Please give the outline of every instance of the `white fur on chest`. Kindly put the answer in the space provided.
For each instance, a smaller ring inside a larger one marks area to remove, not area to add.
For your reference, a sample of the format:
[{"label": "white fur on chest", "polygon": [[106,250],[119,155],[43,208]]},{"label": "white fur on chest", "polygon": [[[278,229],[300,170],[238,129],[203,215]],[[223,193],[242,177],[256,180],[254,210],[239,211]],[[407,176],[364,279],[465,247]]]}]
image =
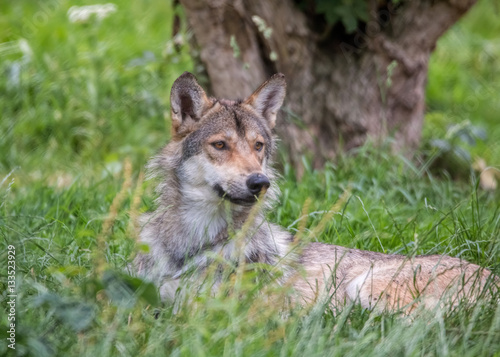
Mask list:
[{"label": "white fur on chest", "polygon": [[185,228],[185,240],[187,244],[192,246],[201,245],[214,242],[218,237],[221,232],[226,230],[227,226],[227,222],[225,216],[225,208],[222,201],[216,194],[211,187],[193,187],[189,185],[183,185],[181,191],[183,199],[178,208],[179,218]]}]

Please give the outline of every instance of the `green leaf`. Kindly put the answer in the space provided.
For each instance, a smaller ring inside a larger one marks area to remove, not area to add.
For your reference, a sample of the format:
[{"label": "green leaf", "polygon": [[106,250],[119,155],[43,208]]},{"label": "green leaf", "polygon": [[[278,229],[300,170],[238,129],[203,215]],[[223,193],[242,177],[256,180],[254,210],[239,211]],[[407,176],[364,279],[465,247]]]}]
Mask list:
[{"label": "green leaf", "polygon": [[335,24],[340,21],[343,25],[348,33],[354,32],[357,28],[360,21],[368,21],[369,19],[368,9],[365,0],[337,1],[339,0],[318,0],[316,4],[316,12],[323,15],[329,24]]},{"label": "green leaf", "polygon": [[95,310],[93,306],[82,301],[78,301],[51,293],[46,293],[37,297],[34,301],[35,306],[48,306],[52,311],[56,318],[70,327],[76,332],[82,331],[88,328],[94,320]]},{"label": "green leaf", "polygon": [[350,33],[354,32],[356,30],[358,22],[355,16],[351,13],[346,13],[341,19],[344,26],[347,32]]},{"label": "green leaf", "polygon": [[145,281],[139,278],[130,276],[121,272],[109,270],[104,272],[103,277],[103,283],[106,293],[111,300],[117,304],[122,306],[129,307],[134,306],[138,299],[141,299],[147,303],[153,305],[159,305],[160,301],[156,287],[153,283]]},{"label": "green leaf", "polygon": [[321,0],[317,2],[316,11],[319,14],[323,14],[325,17],[328,23],[333,24],[337,23],[340,19],[340,17],[337,13],[336,10],[336,6],[332,5],[330,1],[326,0]]}]

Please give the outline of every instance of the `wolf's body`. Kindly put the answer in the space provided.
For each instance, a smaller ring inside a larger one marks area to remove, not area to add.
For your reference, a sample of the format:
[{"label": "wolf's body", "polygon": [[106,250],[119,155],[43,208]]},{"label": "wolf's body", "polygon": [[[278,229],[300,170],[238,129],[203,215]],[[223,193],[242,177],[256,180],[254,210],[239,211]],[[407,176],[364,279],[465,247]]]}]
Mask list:
[{"label": "wolf's body", "polygon": [[[193,270],[203,271],[216,255],[230,261],[238,261],[241,250],[229,232],[241,230],[246,221],[260,193],[264,208],[277,198],[278,192],[270,162],[275,145],[272,133],[278,111],[284,99],[286,86],[283,74],[275,75],[245,101],[237,102],[208,98],[191,74],[186,73],[177,79],[172,88],[171,99],[173,139],[149,165],[150,169],[163,180],[157,189],[159,195],[157,210],[143,217],[141,241],[149,245],[150,253],[138,255],[134,263],[137,271],[158,284],[162,298],[173,298],[181,279],[186,272]],[[398,255],[389,255],[318,243],[312,243],[292,253],[293,236],[282,228],[265,221],[263,210],[254,217],[247,227],[243,254],[246,262],[258,262],[273,265],[285,263],[285,280],[293,283],[301,301],[308,302],[327,296],[336,305],[358,299],[363,307],[396,308],[408,307],[419,296],[426,306],[434,304],[445,295],[457,302],[460,298],[475,299],[487,283],[491,272],[478,266],[459,259],[446,256],[422,256],[410,258]]]}]

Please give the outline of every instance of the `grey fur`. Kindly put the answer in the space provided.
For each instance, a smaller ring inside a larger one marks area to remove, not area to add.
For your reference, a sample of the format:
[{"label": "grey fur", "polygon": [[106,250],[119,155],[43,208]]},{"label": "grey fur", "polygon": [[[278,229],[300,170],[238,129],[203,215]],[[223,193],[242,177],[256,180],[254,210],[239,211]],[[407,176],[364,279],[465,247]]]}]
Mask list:
[{"label": "grey fur", "polygon": [[[249,105],[244,103],[207,98],[190,74],[184,74],[174,84],[172,91],[172,116],[176,116],[173,139],[148,165],[150,176],[159,178],[160,182],[156,190],[158,195],[156,211],[142,216],[141,241],[149,245],[150,253],[138,255],[134,263],[137,272],[153,281],[159,286],[162,298],[172,297],[182,275],[194,265],[201,270],[209,264],[214,254],[221,254],[224,259],[235,261],[238,257],[234,241],[229,239],[228,229],[239,230],[244,224],[253,205],[241,205],[229,203],[230,218],[227,214],[227,205],[214,188],[215,184],[204,181],[204,177],[200,177],[200,168],[192,169],[202,152],[207,139],[214,134],[231,130],[237,133],[239,143],[248,132],[254,132],[261,136],[265,142],[263,164],[260,170],[271,180],[271,185],[263,198],[266,202],[265,207],[269,208],[272,201],[277,198],[279,191],[274,179],[275,173],[270,167],[270,160],[275,147],[274,139],[267,120]],[[263,211],[258,213],[249,231],[244,250],[247,262],[258,262],[275,265],[286,254],[291,235],[277,226],[266,222]],[[246,195],[245,180],[236,175],[233,180],[225,174],[217,185],[224,186],[228,195],[239,197]],[[281,106],[279,98],[269,103],[274,108]],[[278,86],[281,93],[285,89]],[[271,84],[276,85],[271,79]]]},{"label": "grey fur", "polygon": [[[433,306],[448,293],[455,302],[464,297],[474,302],[490,281],[499,282],[488,270],[462,260],[445,256],[408,257],[370,252],[317,243],[310,244],[291,252],[293,236],[282,228],[265,220],[265,212],[277,198],[279,193],[271,163],[271,158],[276,144],[271,131],[285,94],[284,75],[277,74],[261,86],[246,101],[219,100],[207,97],[192,75],[186,72],[173,85],[171,98],[173,138],[148,165],[151,175],[159,178],[157,210],[142,217],[141,241],[149,245],[150,253],[138,255],[134,262],[136,272],[157,283],[163,299],[173,298],[182,277],[194,267],[196,271],[203,271],[217,254],[227,260],[237,262],[240,255],[234,240],[230,239],[229,231],[242,229],[256,201],[248,192],[245,178],[256,172],[268,177],[272,184],[263,197],[263,208],[251,223],[243,248],[246,261],[275,265],[285,257],[290,257],[285,266],[285,279],[281,282],[291,282],[298,293],[297,302],[310,303],[322,296],[328,298],[335,306],[347,301],[359,300],[364,307],[397,308],[413,309],[417,297],[421,296],[425,306]],[[226,144],[217,149],[210,140],[222,141]],[[256,143],[262,141],[264,145],[263,151],[258,150]]]}]

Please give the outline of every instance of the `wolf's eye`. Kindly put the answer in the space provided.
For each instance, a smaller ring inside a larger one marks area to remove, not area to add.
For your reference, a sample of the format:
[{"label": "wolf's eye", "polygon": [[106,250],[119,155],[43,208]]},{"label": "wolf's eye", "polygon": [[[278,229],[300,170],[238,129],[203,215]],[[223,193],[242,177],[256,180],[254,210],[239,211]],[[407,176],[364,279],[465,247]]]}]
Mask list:
[{"label": "wolf's eye", "polygon": [[264,145],[262,142],[256,142],[255,145],[255,150],[260,151],[261,151]]},{"label": "wolf's eye", "polygon": [[222,150],[226,148],[226,145],[224,141],[219,141],[212,143],[212,146],[218,150]]}]

